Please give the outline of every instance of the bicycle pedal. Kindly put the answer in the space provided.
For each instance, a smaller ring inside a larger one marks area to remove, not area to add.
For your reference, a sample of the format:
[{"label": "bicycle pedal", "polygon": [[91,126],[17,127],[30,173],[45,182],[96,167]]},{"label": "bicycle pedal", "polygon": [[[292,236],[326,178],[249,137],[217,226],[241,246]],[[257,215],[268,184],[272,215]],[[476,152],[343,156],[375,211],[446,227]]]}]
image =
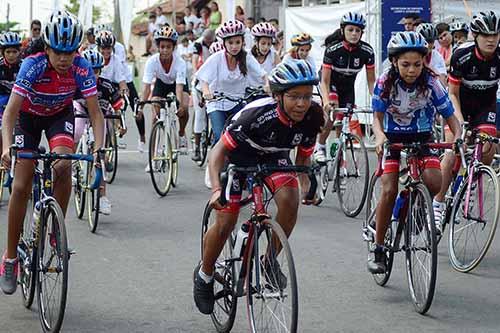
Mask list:
[{"label": "bicycle pedal", "polygon": [[76,250],[74,249],[68,249],[68,253],[71,258],[72,255],[76,255]]}]

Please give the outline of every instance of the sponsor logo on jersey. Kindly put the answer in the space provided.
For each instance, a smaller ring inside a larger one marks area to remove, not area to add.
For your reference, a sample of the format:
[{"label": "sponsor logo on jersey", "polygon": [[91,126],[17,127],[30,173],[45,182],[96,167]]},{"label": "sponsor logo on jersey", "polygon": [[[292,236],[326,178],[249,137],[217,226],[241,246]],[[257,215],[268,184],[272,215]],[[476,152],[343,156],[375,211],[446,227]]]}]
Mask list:
[{"label": "sponsor logo on jersey", "polygon": [[235,192],[239,192],[240,190],[240,183],[239,179],[233,179],[232,186],[233,191]]},{"label": "sponsor logo on jersey", "polygon": [[92,85],[94,81],[91,79],[87,79],[89,80],[85,80],[83,83],[84,88],[85,87],[89,87],[92,86]]},{"label": "sponsor logo on jersey", "polygon": [[292,145],[294,145],[294,146],[299,144],[302,140],[303,134],[301,133],[296,133],[292,141]]},{"label": "sponsor logo on jersey", "polygon": [[65,131],[69,133],[73,133],[73,124],[69,122],[65,122]]},{"label": "sponsor logo on jersey", "polygon": [[24,148],[24,135],[16,135],[15,138],[15,145],[19,147],[20,148]]},{"label": "sponsor logo on jersey", "polygon": [[278,166],[286,166],[288,165],[288,161],[285,159],[278,159]]},{"label": "sponsor logo on jersey", "polygon": [[476,66],[472,66],[470,73],[473,74],[477,74],[479,72]]},{"label": "sponsor logo on jersey", "polygon": [[496,118],[496,113],[492,112],[489,112],[488,115],[488,121],[491,122],[495,122]]},{"label": "sponsor logo on jersey", "polygon": [[491,67],[490,70],[490,78],[492,79],[496,78],[497,71],[497,67]]},{"label": "sponsor logo on jersey", "polygon": [[355,58],[354,61],[354,66],[357,67],[360,65],[360,58]]}]

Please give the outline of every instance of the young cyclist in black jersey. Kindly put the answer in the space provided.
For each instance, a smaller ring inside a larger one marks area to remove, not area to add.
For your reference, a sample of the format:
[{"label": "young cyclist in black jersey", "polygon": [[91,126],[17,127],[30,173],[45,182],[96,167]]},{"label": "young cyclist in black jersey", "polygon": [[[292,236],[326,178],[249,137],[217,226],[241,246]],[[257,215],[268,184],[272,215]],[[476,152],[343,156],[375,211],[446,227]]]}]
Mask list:
[{"label": "young cyclist in black jersey", "polygon": [[[290,165],[289,151],[298,147],[295,165],[309,165],[315,142],[316,136],[324,122],[323,113],[320,106],[312,101],[313,86],[318,83],[318,79],[312,68],[306,61],[292,59],[279,65],[270,73],[269,80],[273,97],[256,100],[234,115],[222,136],[213,149],[208,167],[212,185],[212,195],[210,202],[217,211],[216,222],[207,232],[204,239],[203,262],[195,268],[194,295],[195,302],[201,313],[211,314],[214,308],[213,275],[215,262],[237,221],[239,210],[238,203],[241,197],[241,186],[233,187],[226,206],[222,207],[219,202],[222,189],[219,176],[226,160],[239,166],[250,166],[258,164]],[[299,191],[298,186],[300,180],[302,191],[307,191],[308,187],[302,176],[298,180],[294,174],[277,172],[268,177],[265,182],[274,194],[274,199],[278,208],[276,219],[288,237],[292,232],[296,222],[299,203]],[[279,267],[272,265],[275,276],[283,276]]]},{"label": "young cyclist in black jersey", "polygon": [[[496,96],[500,74],[500,19],[493,11],[480,12],[471,19],[470,28],[475,41],[462,44],[454,53],[451,59],[451,70],[449,76],[449,94],[455,110],[455,114],[461,122],[465,120],[469,121],[470,126],[492,136],[496,136]],[[434,210],[436,222],[441,222],[443,215],[445,195],[452,179],[452,170],[455,160],[454,154],[448,152],[442,162],[443,178],[441,190],[434,198]],[[491,144],[485,143],[483,150],[483,163],[491,164],[495,150]],[[445,131],[447,142],[451,142],[450,132]]]},{"label": "young cyclist in black jersey", "polygon": [[[366,22],[362,14],[350,12],[342,17],[340,25],[342,37],[342,41],[332,44],[326,48],[324,56],[321,78],[321,91],[324,110],[329,113],[332,108],[340,107],[344,107],[348,104],[354,105],[355,99],[355,93],[354,86],[357,75],[365,65],[369,91],[372,95],[375,81],[375,56],[372,47],[361,39]],[[326,141],[333,126],[332,122],[328,120],[326,126],[319,136],[314,155],[315,160],[321,163],[326,160]],[[336,120],[342,120],[342,114],[338,113]]]},{"label": "young cyclist in black jersey", "polygon": [[464,22],[456,21],[457,22],[453,22],[450,26],[450,32],[452,35],[453,40],[453,44],[452,53],[462,44],[466,42],[468,38],[469,30],[468,24]]},{"label": "young cyclist in black jersey", "polygon": [[20,67],[20,54],[21,40],[19,35],[14,32],[7,32],[0,35],[0,156],[2,152],[2,144],[1,133],[3,112],[6,106],[18,71]]}]

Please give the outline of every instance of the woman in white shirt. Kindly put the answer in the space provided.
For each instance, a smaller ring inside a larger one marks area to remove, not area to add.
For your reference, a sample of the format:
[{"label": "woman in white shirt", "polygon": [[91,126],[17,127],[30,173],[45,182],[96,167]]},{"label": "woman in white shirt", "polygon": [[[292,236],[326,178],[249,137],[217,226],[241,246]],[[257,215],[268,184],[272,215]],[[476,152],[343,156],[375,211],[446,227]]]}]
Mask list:
[{"label": "woman in white shirt", "polygon": [[[271,23],[266,22],[262,22],[257,24],[252,27],[251,32],[255,42],[252,48],[251,47],[251,52],[254,57],[261,66],[261,67],[268,75],[271,71],[281,60],[280,58],[272,46],[273,39],[274,39],[276,34],[276,30]],[[261,85],[261,82],[256,82],[256,85]]]},{"label": "woman in white shirt", "polygon": [[312,67],[314,73],[316,73],[316,67],[314,59],[309,55],[312,48],[312,44],[314,40],[309,34],[305,33],[300,33],[292,36],[291,41],[292,48],[288,52],[283,58],[283,62],[284,62],[290,59],[302,59],[308,62]]},{"label": "woman in white shirt", "polygon": [[119,85],[120,91],[128,94],[128,90],[126,82],[126,76],[125,69],[122,62],[114,52],[114,48],[116,41],[116,39],[113,34],[109,31],[100,31],[96,39],[96,43],[98,47],[98,51],[103,55],[104,59],[104,66],[101,71],[101,77],[111,81]]},{"label": "woman in white shirt", "polygon": [[[143,80],[143,85],[142,100],[148,100],[151,93],[151,87],[154,79],[156,79],[152,93],[152,99],[164,98],[170,93],[174,93],[180,103],[177,114],[179,119],[179,148],[182,150],[187,150],[187,139],[185,135],[185,129],[188,119],[187,105],[183,96],[183,92],[190,93],[187,86],[186,69],[186,63],[175,51],[179,34],[171,27],[165,26],[155,32],[154,39],[157,45],[159,52],[148,59],[145,66]],[[153,124],[160,111],[159,106],[154,105],[154,110],[155,114],[152,118]],[[142,118],[142,109],[138,116]]]}]

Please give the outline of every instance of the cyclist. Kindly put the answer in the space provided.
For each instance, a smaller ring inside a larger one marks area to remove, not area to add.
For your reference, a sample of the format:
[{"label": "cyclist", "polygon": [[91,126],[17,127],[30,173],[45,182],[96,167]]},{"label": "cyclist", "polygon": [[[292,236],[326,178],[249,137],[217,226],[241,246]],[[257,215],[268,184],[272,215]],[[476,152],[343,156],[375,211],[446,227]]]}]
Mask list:
[{"label": "cyclist", "polygon": [[[454,53],[451,60],[451,71],[449,75],[449,95],[455,109],[455,114],[461,122],[468,120],[471,127],[492,136],[496,136],[496,94],[500,77],[500,19],[492,10],[485,12],[480,12],[471,19],[470,29],[474,37],[474,42],[468,42],[461,45]],[[442,161],[443,179],[441,190],[434,199],[434,210],[436,222],[441,222],[443,216],[445,195],[452,179],[452,171],[455,159],[453,154],[447,153]],[[483,150],[483,163],[491,164],[496,148],[487,142]],[[446,140],[450,142],[450,134],[445,132]]]},{"label": "cyclist", "polygon": [[[311,66],[304,60],[292,60],[280,64],[270,73],[269,80],[273,96],[254,101],[233,116],[222,137],[213,148],[210,162],[208,167],[213,188],[210,202],[217,211],[216,222],[207,232],[204,239],[204,256],[201,264],[196,267],[194,275],[194,300],[201,313],[210,314],[214,307],[213,278],[214,264],[227,238],[231,233],[238,218],[239,208],[238,203],[241,197],[241,184],[244,178],[236,179],[226,206],[222,207],[219,202],[222,189],[219,179],[219,173],[222,169],[226,160],[239,166],[251,166],[257,164],[290,165],[289,151],[298,147],[295,165],[310,165],[310,157],[313,152],[316,136],[324,122],[322,109],[318,104],[311,102],[314,85],[318,84],[318,79]],[[296,222],[299,201],[298,181],[295,174],[277,172],[268,177],[266,183],[272,192],[278,209],[276,218],[288,237],[292,232]],[[266,263],[266,270],[274,270],[268,275],[277,276],[279,285],[286,285],[286,279],[277,263]],[[302,191],[308,190],[307,177],[299,177]]]},{"label": "cyclist", "polygon": [[[90,64],[96,77],[97,89],[97,94],[100,108],[103,115],[112,114],[119,110],[125,105],[117,86],[107,79],[100,77],[100,72],[104,65],[104,58],[97,50],[87,49],[82,55]],[[111,204],[106,194],[106,183],[103,181],[100,188],[101,196],[100,195],[99,207],[100,213],[107,215],[111,215]],[[74,135],[75,149],[82,135],[88,120],[84,118],[75,118]],[[80,111],[86,112],[86,102],[81,94],[77,94],[74,99],[73,104],[75,107],[75,112]],[[107,125],[105,121],[105,130]]]},{"label": "cyclist", "polygon": [[[2,120],[4,108],[7,104],[13,84],[20,67],[20,56],[21,40],[19,35],[14,32],[7,32],[0,35],[0,134],[1,136]],[[2,141],[0,137],[0,155],[2,152],[2,146],[1,148]]]},{"label": "cyclist", "polygon": [[101,70],[101,74],[100,76],[115,83],[119,85],[121,94],[128,94],[128,88],[126,83],[125,70],[122,62],[114,52],[114,48],[116,41],[115,36],[110,32],[105,30],[101,30],[96,38],[96,43],[98,47],[98,51],[103,55],[104,59],[104,66]]},{"label": "cyclist", "polygon": [[[333,108],[344,107],[348,104],[354,105],[355,101],[355,91],[354,86],[357,75],[365,65],[369,92],[373,94],[373,87],[375,80],[375,65],[374,52],[371,46],[361,39],[366,22],[362,14],[349,12],[342,17],[340,25],[342,40],[326,48],[324,56],[321,78],[321,93],[323,101],[323,107],[327,113]],[[329,120],[319,137],[316,145],[314,158],[317,162],[322,163],[326,161],[326,141],[334,124]],[[339,112],[336,116],[337,123],[342,120],[343,115]],[[337,137],[340,132],[340,127],[337,130]]]},{"label": "cyclist", "polygon": [[[189,115],[187,111],[188,107],[186,101],[183,97],[183,92],[190,93],[186,84],[186,63],[175,51],[178,38],[178,33],[171,27],[165,26],[154,32],[154,39],[158,48],[159,52],[148,59],[145,66],[143,81],[144,86],[142,96],[142,100],[148,100],[151,93],[151,85],[156,78],[152,95],[153,99],[166,97],[170,93],[174,93],[180,102],[180,106],[177,113],[179,120],[179,146],[181,150],[187,150],[187,139],[185,133],[185,129]],[[155,104],[154,107],[155,116],[152,117],[153,125],[160,111],[160,107]],[[149,162],[145,170],[149,173]],[[140,111],[140,117],[142,117],[142,111]]]},{"label": "cyclist", "polygon": [[442,56],[439,52],[435,50],[434,45],[438,35],[436,29],[433,24],[429,23],[423,23],[416,27],[416,32],[421,34],[427,42],[429,49],[427,54],[425,58],[425,65],[430,69],[436,74],[438,75],[441,82],[446,88],[447,84],[447,70],[444,58]]},{"label": "cyclist", "polygon": [[[428,51],[428,46],[423,36],[415,32],[399,32],[390,39],[388,46],[388,54],[392,66],[378,78],[374,93],[372,105],[374,111],[373,130],[376,137],[376,150],[380,154],[385,142],[393,143],[418,142],[424,143],[433,141],[432,132],[432,126],[436,111],[445,118],[453,133],[455,140],[460,138],[461,130],[458,120],[453,114],[453,107],[444,88],[435,75],[425,64],[425,57]],[[391,217],[392,209],[398,190],[399,162],[400,158],[400,151],[389,151],[383,169],[383,174],[381,178],[382,188],[376,212],[376,247],[374,251],[374,259],[368,261],[368,270],[373,273],[385,273],[385,258],[384,239]],[[423,153],[423,180],[432,195],[439,191],[441,176],[439,158],[433,151],[428,150]]]},{"label": "cyclist", "polygon": [[211,54],[210,50],[210,46],[211,46],[215,39],[215,32],[209,29],[203,31],[202,35],[193,45],[193,51],[192,64],[194,71],[198,70],[201,66]]},{"label": "cyclist", "polygon": [[[46,46],[45,52],[24,59],[17,77],[8,103],[4,113],[3,124],[3,143],[2,166],[10,168],[10,154],[9,149],[12,143],[15,123],[15,144],[23,151],[36,151],[40,142],[42,131],[45,132],[51,151],[57,153],[72,153],[74,146],[73,134],[74,120],[72,102],[75,91],[80,90],[86,100],[94,131],[96,142],[96,148],[102,147],[103,137],[103,118],[98,105],[97,92],[94,74],[88,62],[76,53],[84,35],[82,25],[76,17],[65,11],[55,11],[48,19],[43,31],[43,39]],[[3,257],[0,269],[0,286],[4,293],[11,294],[15,292],[17,285],[17,255],[16,250],[30,194],[35,164],[29,160],[19,160],[16,165],[16,171],[8,208],[8,235],[7,250]],[[71,192],[71,161],[59,161],[54,164],[54,195],[65,213]]]},{"label": "cyclist", "polygon": [[316,72],[316,67],[314,59],[309,55],[312,48],[312,44],[314,40],[309,34],[305,33],[300,33],[292,36],[291,41],[292,48],[288,52],[283,58],[283,62],[287,61],[291,59],[302,59],[307,61],[312,67],[314,72]]},{"label": "cyclist", "polygon": [[450,31],[452,35],[453,41],[453,47],[452,52],[454,52],[455,51],[457,47],[466,42],[468,38],[469,28],[467,23],[458,21],[453,23],[450,26]]},{"label": "cyclist", "polygon": [[[251,30],[252,35],[255,41],[253,46],[251,49],[251,53],[260,65],[267,75],[269,74],[274,67],[281,61],[280,58],[272,46],[273,39],[274,39],[276,34],[276,30],[271,23],[263,22],[264,23],[259,23],[253,26]],[[260,80],[258,80],[252,84],[255,85],[261,85],[264,83]]]},{"label": "cyclist", "polygon": [[[214,136],[214,142],[218,141],[221,135],[224,124],[227,118],[240,110],[242,106],[237,103],[226,100],[213,100],[213,92],[220,92],[233,97],[244,97],[246,88],[251,85],[251,82],[261,79],[265,88],[267,85],[267,79],[264,71],[252,55],[247,53],[244,49],[244,42],[245,26],[239,21],[229,20],[220,26],[216,32],[217,36],[223,40],[224,47],[224,51],[220,51],[210,56],[204,64],[199,69],[196,76],[200,82],[203,98],[207,101],[206,105]],[[205,182],[208,188],[210,184],[208,177],[208,168],[205,177]]]}]

